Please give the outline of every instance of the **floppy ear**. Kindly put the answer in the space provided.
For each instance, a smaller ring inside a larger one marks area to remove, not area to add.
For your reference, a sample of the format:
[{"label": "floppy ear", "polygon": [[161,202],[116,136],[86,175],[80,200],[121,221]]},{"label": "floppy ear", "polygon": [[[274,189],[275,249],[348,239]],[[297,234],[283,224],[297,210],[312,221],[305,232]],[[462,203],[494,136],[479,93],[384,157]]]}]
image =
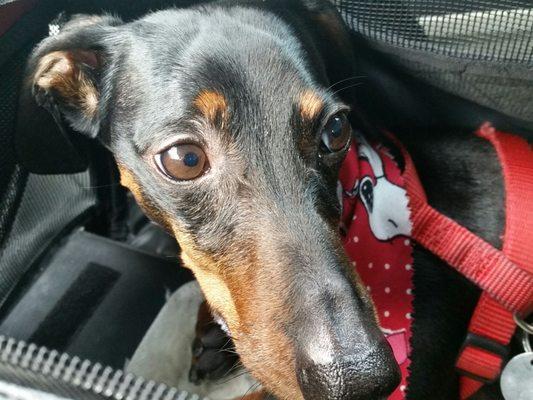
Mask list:
[{"label": "floppy ear", "polygon": [[[344,101],[352,107],[352,111],[349,116],[352,127],[365,133],[365,136],[381,140],[385,139],[383,135],[373,122],[369,121],[358,104],[359,90],[367,85],[365,73],[362,73],[362,67],[359,58],[355,54],[354,37],[334,4],[328,0],[301,0],[306,9],[310,23],[309,27],[314,34],[316,43],[324,61],[327,75],[333,90]],[[365,51],[358,47],[362,44],[358,42],[357,52]]]},{"label": "floppy ear", "polygon": [[107,59],[108,50],[104,44],[106,35],[122,21],[111,17],[78,16],[66,25],[58,35],[46,38],[36,47],[29,60],[20,100],[18,124],[15,141],[19,160],[33,173],[61,173],[78,172],[87,168],[87,162],[83,149],[82,135],[89,138],[96,138],[99,132],[106,87],[102,81],[109,63]]},{"label": "floppy ear", "polygon": [[357,75],[357,67],[350,35],[349,31],[336,7],[328,0],[301,0],[307,11],[308,26],[314,37],[314,41],[322,56],[322,59],[325,64],[326,72],[332,85]]}]

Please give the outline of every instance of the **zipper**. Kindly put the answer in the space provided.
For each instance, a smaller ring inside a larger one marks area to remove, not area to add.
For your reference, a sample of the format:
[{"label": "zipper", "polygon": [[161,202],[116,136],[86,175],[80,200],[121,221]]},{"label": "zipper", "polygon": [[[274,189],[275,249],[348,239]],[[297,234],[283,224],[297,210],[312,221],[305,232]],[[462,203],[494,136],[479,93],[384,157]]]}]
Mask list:
[{"label": "zipper", "polygon": [[63,353],[0,335],[0,381],[10,382],[27,388],[31,388],[76,400],[95,399],[136,400],[208,400],[197,395],[136,376],[132,374],[106,366]]}]

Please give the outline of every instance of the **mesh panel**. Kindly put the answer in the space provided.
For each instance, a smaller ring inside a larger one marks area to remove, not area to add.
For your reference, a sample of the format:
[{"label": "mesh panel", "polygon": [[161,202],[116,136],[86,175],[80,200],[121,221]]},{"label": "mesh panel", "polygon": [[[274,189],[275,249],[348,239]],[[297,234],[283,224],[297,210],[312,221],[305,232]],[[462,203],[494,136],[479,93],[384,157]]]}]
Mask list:
[{"label": "mesh panel", "polygon": [[0,245],[7,234],[12,220],[20,193],[24,185],[26,175],[20,168],[16,166],[15,157],[15,153],[12,147],[12,132],[14,131],[18,101],[19,75],[20,77],[24,66],[26,57],[30,50],[22,51],[0,67]]},{"label": "mesh panel", "polygon": [[90,187],[89,172],[71,175],[30,175],[15,218],[11,232],[0,253],[0,303],[30,266],[32,262],[71,221],[95,204],[96,200],[94,191]]},{"label": "mesh panel", "polygon": [[530,63],[533,59],[533,9],[530,0],[505,0],[501,1],[475,0],[470,1],[428,0],[403,1],[399,0],[383,1],[358,1],[336,0],[351,28],[374,40],[396,46],[433,52],[449,56],[480,60],[492,60]]},{"label": "mesh panel", "polygon": [[470,0],[465,2],[457,0],[396,0],[382,1],[360,0],[334,0],[345,20],[354,31],[367,39],[379,52],[392,56],[391,60],[412,75],[444,90],[513,118],[521,125],[528,126],[533,122],[533,24],[533,3],[529,0]]}]

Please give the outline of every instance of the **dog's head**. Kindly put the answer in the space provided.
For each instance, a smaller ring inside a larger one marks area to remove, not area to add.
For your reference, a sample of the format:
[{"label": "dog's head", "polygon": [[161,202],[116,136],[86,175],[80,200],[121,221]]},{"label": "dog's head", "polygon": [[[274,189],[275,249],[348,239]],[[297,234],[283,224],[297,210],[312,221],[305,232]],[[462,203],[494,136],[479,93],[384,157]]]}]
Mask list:
[{"label": "dog's head", "polygon": [[287,399],[372,399],[385,397],[398,383],[398,371],[391,352],[378,327],[373,307],[345,255],[338,234],[339,205],[336,196],[337,171],[351,141],[348,90],[340,90],[354,82],[332,85],[355,74],[349,41],[337,12],[325,1],[269,1],[240,6],[219,4],[194,9],[161,11],[126,25],[110,17],[81,17],[66,26],[60,34],[43,41],[30,59],[28,88],[38,103],[67,121],[79,133],[99,139],[114,155],[123,181],[149,216],[173,233],[181,246],[183,263],[194,272],[214,313],[226,324],[245,365],[277,397]]}]

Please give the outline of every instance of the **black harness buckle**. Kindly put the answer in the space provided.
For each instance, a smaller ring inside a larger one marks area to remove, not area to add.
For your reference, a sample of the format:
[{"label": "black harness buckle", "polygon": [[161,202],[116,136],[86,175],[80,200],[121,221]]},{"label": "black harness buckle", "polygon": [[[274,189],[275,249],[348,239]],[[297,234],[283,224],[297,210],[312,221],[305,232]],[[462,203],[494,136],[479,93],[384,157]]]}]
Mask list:
[{"label": "black harness buckle", "polygon": [[[491,339],[469,332],[467,335],[460,352],[459,353],[459,358],[467,347],[472,347],[480,349],[497,356],[502,360],[502,365],[509,357],[510,351],[509,346],[503,345]],[[493,378],[488,378],[474,374],[459,368],[457,368],[458,373],[475,380],[485,383],[493,383],[499,378],[499,374]]]}]

